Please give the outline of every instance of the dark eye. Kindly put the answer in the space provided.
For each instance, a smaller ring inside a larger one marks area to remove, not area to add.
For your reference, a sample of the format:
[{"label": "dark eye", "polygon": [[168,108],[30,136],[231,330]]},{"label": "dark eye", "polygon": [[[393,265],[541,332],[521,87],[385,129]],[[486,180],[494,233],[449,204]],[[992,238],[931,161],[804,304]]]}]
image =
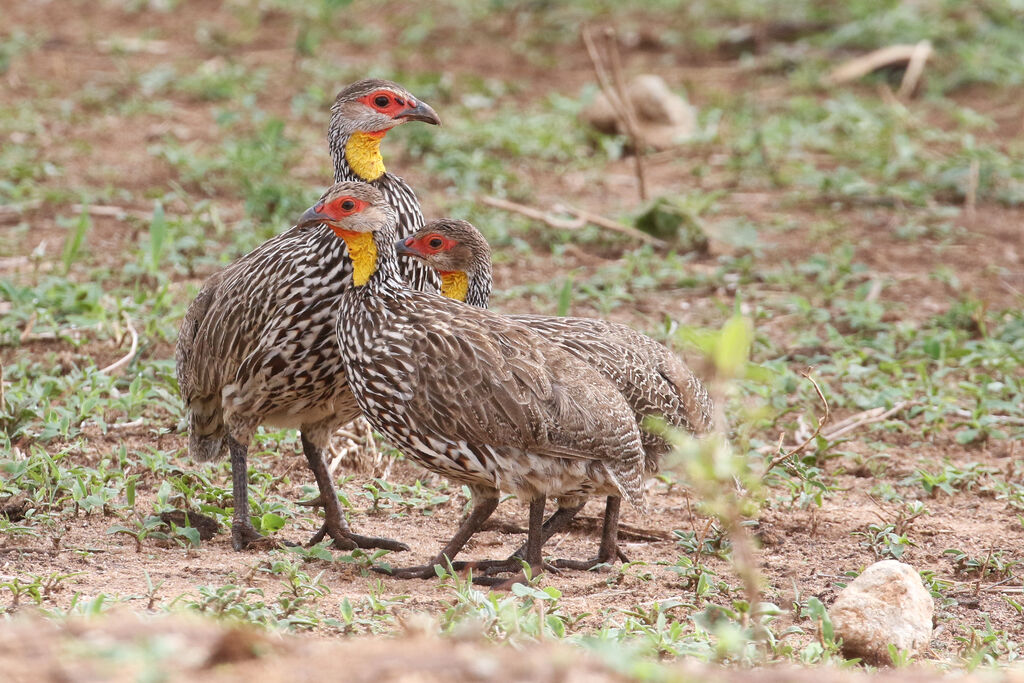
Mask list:
[{"label": "dark eye", "polygon": [[387,107],[390,103],[390,99],[386,96],[382,95],[377,95],[374,100],[375,105],[379,107]]},{"label": "dark eye", "polygon": [[351,200],[346,200],[341,203],[341,208],[346,211],[352,211],[355,207],[355,203]]},{"label": "dark eye", "polygon": [[440,238],[437,237],[430,239],[428,244],[432,248],[438,249],[443,245],[443,241]]}]

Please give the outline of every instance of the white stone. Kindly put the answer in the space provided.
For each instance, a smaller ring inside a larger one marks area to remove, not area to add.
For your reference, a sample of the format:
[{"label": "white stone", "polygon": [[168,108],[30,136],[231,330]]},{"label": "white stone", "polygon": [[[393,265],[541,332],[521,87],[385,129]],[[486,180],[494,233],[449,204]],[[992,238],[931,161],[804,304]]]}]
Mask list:
[{"label": "white stone", "polygon": [[884,560],[871,565],[841,592],[829,610],[836,638],[843,641],[843,653],[848,657],[862,657],[868,664],[881,665],[890,664],[889,644],[894,645],[900,650],[918,654],[928,646],[931,638],[934,607],[933,600],[916,570],[910,565],[893,560]]}]

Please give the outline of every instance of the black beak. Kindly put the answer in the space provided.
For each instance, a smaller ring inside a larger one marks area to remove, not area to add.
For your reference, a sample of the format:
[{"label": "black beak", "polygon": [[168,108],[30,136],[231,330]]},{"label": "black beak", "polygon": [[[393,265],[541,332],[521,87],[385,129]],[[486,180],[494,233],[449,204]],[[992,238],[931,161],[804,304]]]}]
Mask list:
[{"label": "black beak", "polygon": [[318,203],[304,212],[296,224],[296,227],[308,227],[320,224],[328,223],[331,218],[327,215],[316,210],[323,207]]},{"label": "black beak", "polygon": [[395,243],[395,247],[396,253],[400,256],[405,256],[418,257],[419,253],[407,246],[406,240],[412,238],[406,238],[402,239],[398,239]]},{"label": "black beak", "polygon": [[434,110],[430,106],[423,102],[418,102],[416,106],[407,108],[397,113],[394,118],[410,121],[420,121],[435,125],[441,125],[440,119]]}]

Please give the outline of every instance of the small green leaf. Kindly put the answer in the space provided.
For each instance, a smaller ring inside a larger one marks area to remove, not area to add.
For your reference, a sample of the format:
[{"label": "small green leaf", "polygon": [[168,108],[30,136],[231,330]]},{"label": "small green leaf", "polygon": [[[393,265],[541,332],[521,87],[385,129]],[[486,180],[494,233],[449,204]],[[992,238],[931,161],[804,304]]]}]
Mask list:
[{"label": "small green leaf", "polygon": [[556,315],[560,317],[566,316],[569,312],[573,296],[573,278],[567,277],[560,291]]},{"label": "small green leaf", "polygon": [[201,541],[198,529],[191,527],[178,527],[174,525],[174,531],[188,540],[192,547],[200,547]]},{"label": "small green leaf", "polygon": [[154,271],[159,268],[161,252],[167,235],[167,222],[165,216],[164,210],[161,203],[157,202],[154,209],[150,225],[150,256],[151,266]]},{"label": "small green leaf", "polygon": [[982,430],[974,428],[968,428],[957,433],[955,438],[957,443],[961,445],[965,445],[973,443],[979,440],[982,433]]},{"label": "small green leaf", "polygon": [[89,206],[83,206],[82,211],[70,230],[65,242],[62,259],[63,263],[64,273],[68,273],[80,250],[85,236],[92,224],[91,217],[88,210]]},{"label": "small green leaf", "polygon": [[275,532],[284,527],[287,520],[282,516],[269,512],[262,515],[260,519],[260,527],[262,531],[270,533]]},{"label": "small green leaf", "polygon": [[341,615],[346,624],[351,624],[354,619],[354,610],[348,598],[346,596],[342,601],[340,608]]},{"label": "small green leaf", "polygon": [[720,373],[727,377],[737,377],[746,364],[753,338],[753,329],[749,319],[735,314],[725,323],[713,352],[713,357],[716,367]]}]

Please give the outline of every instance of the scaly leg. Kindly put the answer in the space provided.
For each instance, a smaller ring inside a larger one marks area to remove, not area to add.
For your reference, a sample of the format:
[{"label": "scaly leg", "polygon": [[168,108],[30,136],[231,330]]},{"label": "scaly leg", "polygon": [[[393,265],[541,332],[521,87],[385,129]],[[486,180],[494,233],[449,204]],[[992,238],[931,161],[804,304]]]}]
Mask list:
[{"label": "scaly leg", "polygon": [[229,448],[231,465],[234,506],[231,535],[234,550],[239,551],[252,547],[260,546],[272,543],[271,541],[257,532],[250,520],[247,485],[247,447],[228,435],[227,442]]},{"label": "scaly leg", "polygon": [[[585,501],[579,505],[568,507],[559,507],[543,525],[543,543],[547,543],[554,535],[566,529],[574,518],[585,505]],[[527,542],[518,548],[509,559],[520,558],[524,558],[527,551]]]},{"label": "scaly leg", "polygon": [[621,498],[614,496],[608,496],[607,501],[601,541],[597,558],[590,560],[555,560],[554,565],[559,568],[563,568],[583,570],[590,570],[599,565],[613,562],[616,558],[620,558],[624,561],[628,561],[619,548],[617,543],[618,527],[618,521],[621,502]]},{"label": "scaly leg", "polygon": [[[499,590],[509,590],[513,584],[526,582],[527,578],[522,567],[523,559],[528,563],[534,576],[546,569],[557,571],[543,561],[542,550],[546,541],[544,511],[546,496],[540,495],[533,499],[530,504],[528,540],[524,547],[525,551],[522,558],[515,555],[505,560],[481,563],[466,563],[471,566],[477,566],[484,569],[484,575],[473,578],[474,583],[493,586]],[[510,578],[502,578],[494,575],[513,571],[518,572]]]},{"label": "scaly leg", "polygon": [[[415,578],[426,579],[436,576],[434,565],[439,564],[443,566],[452,560],[462,549],[466,543],[480,528],[491,515],[498,505],[497,491],[494,495],[478,496],[470,514],[461,524],[451,539],[437,555],[424,565],[401,568],[394,568],[389,571],[375,568],[375,570],[400,578],[407,579]],[[458,563],[461,568],[466,563]]]},{"label": "scaly leg", "polygon": [[325,511],[325,522],[320,531],[311,538],[308,546],[320,542],[328,533],[334,540],[335,545],[344,550],[351,550],[357,548],[381,548],[394,551],[404,551],[410,549],[406,544],[390,539],[358,535],[352,532],[341,510],[333,483],[323,456],[323,450],[312,444],[303,433],[301,439],[304,454],[315,477],[320,491],[319,500]]}]

